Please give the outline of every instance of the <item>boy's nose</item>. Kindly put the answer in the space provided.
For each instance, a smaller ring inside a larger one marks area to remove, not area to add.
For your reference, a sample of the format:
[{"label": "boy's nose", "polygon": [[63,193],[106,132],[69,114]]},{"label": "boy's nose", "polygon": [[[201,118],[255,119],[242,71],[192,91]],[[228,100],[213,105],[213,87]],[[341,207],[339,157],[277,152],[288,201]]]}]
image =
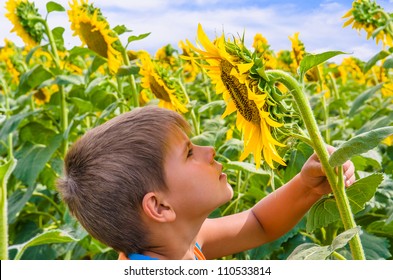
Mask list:
[{"label": "boy's nose", "polygon": [[208,162],[213,163],[214,161],[214,160],[216,153],[214,147],[210,146],[208,146],[209,155],[209,159],[210,161]]}]

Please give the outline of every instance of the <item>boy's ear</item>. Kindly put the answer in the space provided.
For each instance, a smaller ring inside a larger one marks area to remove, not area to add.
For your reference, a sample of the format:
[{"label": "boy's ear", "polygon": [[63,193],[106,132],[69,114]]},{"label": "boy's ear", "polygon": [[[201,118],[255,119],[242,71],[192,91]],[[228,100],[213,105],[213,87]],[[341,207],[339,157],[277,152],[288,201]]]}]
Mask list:
[{"label": "boy's ear", "polygon": [[173,208],[167,203],[163,199],[162,195],[158,194],[154,192],[148,192],[144,197],[142,201],[142,207],[144,212],[149,218],[154,220],[158,222],[170,222],[174,221],[176,217],[176,213],[175,213]]}]

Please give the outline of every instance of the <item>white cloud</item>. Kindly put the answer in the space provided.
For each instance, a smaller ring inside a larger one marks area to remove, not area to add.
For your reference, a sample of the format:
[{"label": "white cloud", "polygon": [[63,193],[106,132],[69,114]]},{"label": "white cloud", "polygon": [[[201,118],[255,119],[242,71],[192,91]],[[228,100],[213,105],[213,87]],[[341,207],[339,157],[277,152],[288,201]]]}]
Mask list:
[{"label": "white cloud", "polygon": [[[296,32],[300,32],[300,38],[305,44],[307,51],[314,52],[321,50],[341,50],[347,52],[353,52],[354,56],[367,60],[380,49],[373,41],[366,41],[365,35],[361,36],[349,27],[342,28],[344,21],[341,17],[350,6],[341,4],[342,1],[323,1],[317,6],[310,10],[293,4],[267,4],[263,7],[251,6],[244,6],[240,8],[230,8],[235,1],[211,0],[199,0],[192,2],[184,0],[146,0],[142,1],[106,0],[88,1],[100,8],[112,27],[119,24],[123,24],[133,31],[132,36],[148,32],[152,32],[150,36],[141,41],[131,43],[130,48],[137,49],[146,49],[153,53],[159,48],[169,43],[176,47],[179,41],[188,39],[194,43],[196,36],[197,24],[201,23],[210,38],[223,34],[242,34],[244,30],[247,45],[251,46],[255,33],[262,33],[268,40],[274,50],[289,49],[291,44],[287,36],[291,36]],[[63,26],[66,30],[64,35],[67,48],[80,44],[79,38],[73,37],[66,13],[51,13],[48,19],[50,27]],[[2,27],[0,31],[0,45],[5,37],[19,44],[23,43],[14,33],[9,33],[12,27],[8,20],[2,17]],[[34,1],[44,17],[46,13],[45,4],[48,1]],[[69,9],[68,0],[58,0],[65,8]],[[4,7],[0,7],[0,13],[4,15],[5,11]],[[389,6],[393,6],[385,2]]]}]

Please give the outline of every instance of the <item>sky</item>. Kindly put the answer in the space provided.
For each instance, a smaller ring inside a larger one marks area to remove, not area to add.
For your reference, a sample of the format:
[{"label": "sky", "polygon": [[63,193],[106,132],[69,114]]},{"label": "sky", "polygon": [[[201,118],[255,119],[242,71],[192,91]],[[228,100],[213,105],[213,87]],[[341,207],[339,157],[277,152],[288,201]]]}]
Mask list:
[{"label": "sky", "polygon": [[[198,22],[202,24],[203,28],[211,39],[224,33],[227,37],[233,35],[244,35],[246,46],[251,47],[255,34],[260,33],[267,39],[272,49],[277,51],[291,48],[291,43],[288,37],[299,31],[299,38],[305,45],[307,52],[318,53],[330,50],[342,51],[366,61],[382,49],[381,42],[378,46],[373,39],[367,40],[364,32],[358,32],[350,27],[342,28],[345,21],[342,17],[352,6],[352,0],[300,0],[296,1],[284,0],[242,0],[134,0],[88,0],[96,7],[100,8],[112,28],[118,25],[124,25],[133,32],[120,36],[121,41],[125,44],[128,36],[152,32],[148,37],[140,41],[131,43],[127,49],[139,50],[144,49],[153,54],[167,43],[178,49],[179,40],[195,42]],[[54,12],[48,15],[48,23],[51,28],[61,26],[65,28],[64,38],[66,49],[81,45],[80,38],[73,37],[66,12]],[[21,46],[23,42],[14,33],[10,33],[12,26],[5,16],[5,0],[0,0],[0,46],[6,38]],[[377,0],[378,4],[382,6],[387,12],[393,12],[393,0]],[[43,17],[47,15],[45,6],[48,1],[40,0],[33,1]],[[74,0],[57,0],[65,9],[69,10],[69,2]]]}]

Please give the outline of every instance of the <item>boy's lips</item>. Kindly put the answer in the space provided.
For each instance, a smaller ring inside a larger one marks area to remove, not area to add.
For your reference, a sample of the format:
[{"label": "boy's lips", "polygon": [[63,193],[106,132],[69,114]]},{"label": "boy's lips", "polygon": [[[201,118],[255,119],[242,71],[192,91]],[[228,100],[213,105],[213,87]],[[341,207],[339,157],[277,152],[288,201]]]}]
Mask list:
[{"label": "boy's lips", "polygon": [[221,179],[227,176],[226,174],[222,172],[223,170],[223,165],[219,163],[219,172],[220,176],[219,174],[219,179]]}]

